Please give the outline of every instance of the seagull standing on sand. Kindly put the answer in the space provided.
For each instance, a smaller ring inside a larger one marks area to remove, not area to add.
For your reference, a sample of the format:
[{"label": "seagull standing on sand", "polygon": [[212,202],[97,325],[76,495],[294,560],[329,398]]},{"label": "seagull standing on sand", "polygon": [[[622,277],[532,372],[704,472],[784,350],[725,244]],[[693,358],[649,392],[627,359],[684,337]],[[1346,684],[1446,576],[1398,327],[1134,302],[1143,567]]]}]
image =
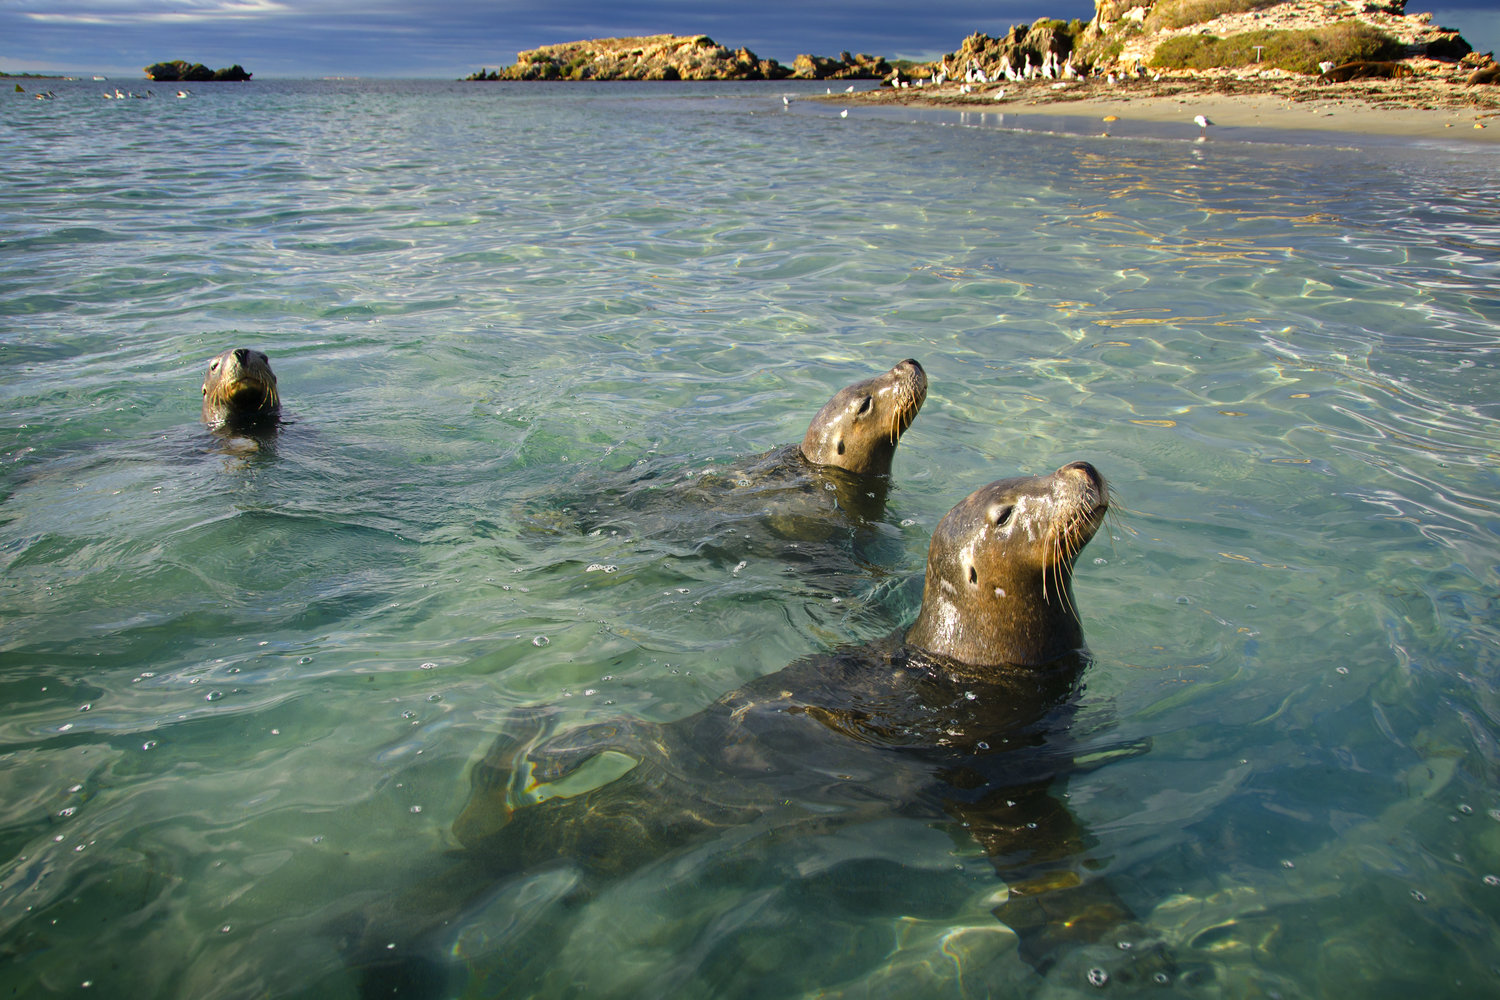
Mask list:
[{"label": "seagull standing on sand", "polygon": [[1195,116],[1193,120],[1200,128],[1200,138],[1206,138],[1206,128],[1215,124],[1212,120],[1201,114]]}]

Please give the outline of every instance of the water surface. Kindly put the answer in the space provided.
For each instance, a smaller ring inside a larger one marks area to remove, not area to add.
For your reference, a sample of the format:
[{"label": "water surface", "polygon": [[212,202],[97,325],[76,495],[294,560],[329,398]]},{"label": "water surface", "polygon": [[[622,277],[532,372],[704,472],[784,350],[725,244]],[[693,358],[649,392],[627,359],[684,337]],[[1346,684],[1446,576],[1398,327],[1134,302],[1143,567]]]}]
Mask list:
[{"label": "water surface", "polygon": [[[19,996],[354,996],[338,937],[358,918],[394,928],[391,945],[443,957],[462,996],[1093,996],[1088,973],[1104,969],[1114,990],[1216,996],[1469,996],[1494,989],[1500,941],[1500,701],[1497,331],[1500,319],[1500,171],[1484,149],[1196,141],[1196,128],[1139,140],[1016,131],[954,115],[838,117],[838,104],[782,99],[783,85],[540,85],[274,82],[197,87],[188,99],[102,100],[99,83],[56,83],[56,101],[5,100],[6,170],[0,184],[0,789],[0,982]],[[566,726],[615,717],[669,722],[800,656],[876,639],[909,620],[931,527],[979,484],[1087,458],[1114,484],[1117,514],[1080,557],[1075,589],[1094,657],[1075,724],[1081,740],[1150,748],[1071,776],[1058,788],[1091,841],[1070,864],[1106,877],[1140,919],[1127,936],[1079,947],[1038,973],[988,910],[1002,883],[963,832],[895,816],[807,838],[719,838],[585,893],[566,867],[503,881],[436,930],[417,912],[439,898],[469,769],[516,706],[547,705]],[[633,468],[706,469],[795,440],[834,389],[912,356],[930,373],[929,399],[897,453],[879,566],[839,596],[773,558],[732,566],[694,556],[692,540],[538,530],[530,515]],[[228,452],[196,424],[206,359],[239,344],[271,355],[291,422],[258,452]],[[1166,986],[1131,979],[1126,944],[1163,942],[1178,964]]]}]

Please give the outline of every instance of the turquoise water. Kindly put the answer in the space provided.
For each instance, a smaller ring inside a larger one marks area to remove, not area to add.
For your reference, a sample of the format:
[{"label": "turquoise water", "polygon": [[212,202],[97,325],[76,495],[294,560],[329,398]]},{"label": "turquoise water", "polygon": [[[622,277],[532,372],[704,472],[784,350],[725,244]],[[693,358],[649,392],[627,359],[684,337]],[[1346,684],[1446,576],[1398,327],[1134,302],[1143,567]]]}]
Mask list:
[{"label": "turquoise water", "polygon": [[[55,84],[56,101],[5,94],[0,215],[0,938],[0,988],[24,996],[353,997],[342,934],[361,922],[448,967],[448,993],[465,996],[848,997],[1097,995],[1088,973],[1106,971],[1108,992],[1267,997],[1482,996],[1500,979],[1500,631],[1495,620],[1500,568],[1500,168],[1482,147],[1378,145],[1166,125],[1139,139],[1011,130],[996,116],[866,114],[799,99],[783,111],[780,86],[583,86],[277,82],[199,87],[189,99],[106,101],[85,82]],[[896,815],[811,837],[718,837],[600,886],[556,868],[502,880],[456,911],[444,893],[470,768],[517,706],[546,705],[561,723],[678,719],[802,655],[874,640],[910,618],[930,529],[977,485],[1090,460],[1113,484],[1116,512],[1079,559],[1075,590],[1094,659],[1073,727],[1084,743],[1149,748],[1064,777],[1057,788],[1089,840],[1073,863],[1107,878],[1141,925],[1033,969],[989,911],[1002,884],[977,846],[935,823]],[[833,595],[783,561],[694,559],[690,539],[537,530],[534,515],[642,466],[687,472],[794,441],[833,390],[911,356],[927,367],[930,395],[897,452],[879,562],[849,594]],[[196,422],[206,360],[237,344],[269,353],[291,422],[256,452],[225,447]],[[1176,959],[1166,986],[1134,974],[1125,945],[1153,941]]]}]

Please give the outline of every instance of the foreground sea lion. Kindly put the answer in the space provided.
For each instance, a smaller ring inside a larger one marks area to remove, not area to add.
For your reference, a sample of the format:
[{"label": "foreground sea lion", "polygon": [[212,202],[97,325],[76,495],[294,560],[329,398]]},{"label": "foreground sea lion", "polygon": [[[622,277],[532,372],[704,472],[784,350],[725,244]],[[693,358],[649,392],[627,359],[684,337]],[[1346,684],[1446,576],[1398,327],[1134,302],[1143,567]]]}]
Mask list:
[{"label": "foreground sea lion", "polygon": [[[1012,884],[1011,899],[1029,898],[1019,886],[1077,887],[1083,876],[1047,877],[1081,842],[1069,812],[1047,789],[1054,776],[1075,769],[1061,733],[1088,659],[1071,586],[1074,558],[1097,530],[1108,507],[1106,483],[1090,464],[1075,461],[1049,475],[999,480],[974,492],[945,515],[931,538],[921,611],[903,636],[803,659],[732,692],[690,717],[664,724],[617,719],[549,735],[545,708],[518,713],[471,772],[472,794],[452,830],[466,852],[456,891],[477,894],[498,876],[562,865],[596,878],[617,876],[716,836],[813,835],[842,825],[899,815],[967,829]],[[1050,910],[1014,911],[1027,936],[1048,942],[1022,954],[1038,957],[1086,924]],[[369,992],[410,975],[378,957],[364,965]],[[445,914],[428,914],[429,926],[446,924],[460,904]],[[414,928],[412,906],[402,906],[404,929]],[[1125,919],[1118,907],[1098,924]]]},{"label": "foreground sea lion", "polygon": [[225,351],[210,362],[202,387],[202,420],[212,427],[233,430],[256,430],[274,427],[280,417],[281,409],[276,377],[265,353],[245,348],[236,348]]}]

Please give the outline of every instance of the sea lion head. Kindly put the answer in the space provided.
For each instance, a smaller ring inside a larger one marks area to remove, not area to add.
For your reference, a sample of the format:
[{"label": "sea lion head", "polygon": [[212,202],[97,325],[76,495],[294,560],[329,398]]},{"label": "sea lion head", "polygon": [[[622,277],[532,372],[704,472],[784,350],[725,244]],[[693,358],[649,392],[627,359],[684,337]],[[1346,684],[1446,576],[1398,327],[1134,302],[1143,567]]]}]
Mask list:
[{"label": "sea lion head", "polygon": [[1046,476],[1001,479],[974,492],[947,513],[934,531],[930,545],[921,611],[905,638],[908,645],[965,664],[1039,666],[1083,647],[1083,637],[1072,594],[1071,579],[1074,558],[1097,530],[1108,508],[1107,485],[1092,465],[1075,461]]},{"label": "sea lion head", "polygon": [[914,359],[905,359],[884,373],[843,388],[826,403],[812,420],[801,445],[801,452],[807,460],[817,465],[834,466],[859,475],[883,475],[889,473],[895,448],[901,435],[913,420],[925,399],[927,388],[927,377],[921,365]]},{"label": "sea lion head", "polygon": [[267,354],[246,348],[237,348],[226,351],[211,361],[202,386],[203,401],[202,420],[214,426],[228,425],[240,427],[251,425],[274,423],[280,416],[280,403],[276,375],[272,372]]}]

